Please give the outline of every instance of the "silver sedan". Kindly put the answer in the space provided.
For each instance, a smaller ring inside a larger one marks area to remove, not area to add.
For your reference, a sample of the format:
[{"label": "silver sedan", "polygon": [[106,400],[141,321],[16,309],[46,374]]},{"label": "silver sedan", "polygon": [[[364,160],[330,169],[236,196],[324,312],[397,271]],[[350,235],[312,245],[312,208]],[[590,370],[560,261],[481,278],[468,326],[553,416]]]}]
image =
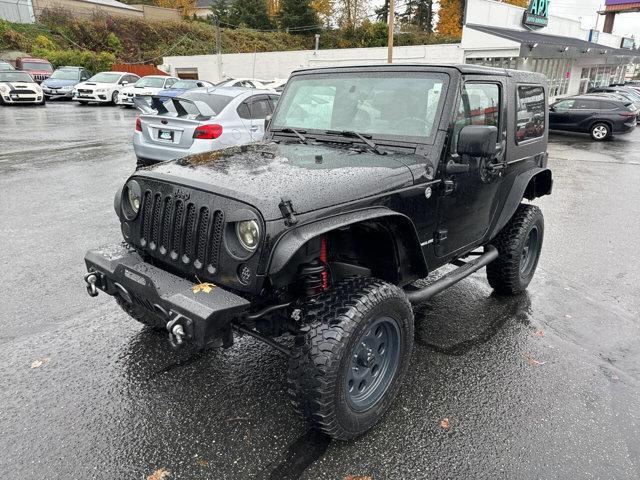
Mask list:
[{"label": "silver sedan", "polygon": [[240,88],[210,87],[191,90],[171,99],[156,97],[137,97],[135,103],[141,114],[136,120],[134,139],[134,147],[138,167],[144,166],[185,156],[259,141],[263,138],[265,117],[272,114],[280,94],[270,91]]}]

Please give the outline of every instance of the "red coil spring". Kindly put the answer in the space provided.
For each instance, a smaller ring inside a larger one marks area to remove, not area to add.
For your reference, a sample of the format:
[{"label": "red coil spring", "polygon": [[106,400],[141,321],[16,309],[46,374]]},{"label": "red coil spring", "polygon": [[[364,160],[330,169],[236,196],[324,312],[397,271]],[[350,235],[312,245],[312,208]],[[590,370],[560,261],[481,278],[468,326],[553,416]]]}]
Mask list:
[{"label": "red coil spring", "polygon": [[320,261],[324,264],[325,268],[321,275],[322,275],[322,284],[323,290],[328,290],[328,273],[326,269],[327,263],[327,246],[326,237],[323,236],[321,240],[320,255]]}]

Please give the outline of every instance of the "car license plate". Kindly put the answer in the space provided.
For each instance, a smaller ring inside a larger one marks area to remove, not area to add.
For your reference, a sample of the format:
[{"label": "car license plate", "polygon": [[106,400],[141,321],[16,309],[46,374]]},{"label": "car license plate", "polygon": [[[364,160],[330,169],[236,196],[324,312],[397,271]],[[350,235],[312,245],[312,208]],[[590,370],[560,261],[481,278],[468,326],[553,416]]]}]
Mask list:
[{"label": "car license plate", "polygon": [[159,130],[158,133],[158,138],[161,140],[169,141],[173,141],[174,136],[174,132],[170,130]]}]

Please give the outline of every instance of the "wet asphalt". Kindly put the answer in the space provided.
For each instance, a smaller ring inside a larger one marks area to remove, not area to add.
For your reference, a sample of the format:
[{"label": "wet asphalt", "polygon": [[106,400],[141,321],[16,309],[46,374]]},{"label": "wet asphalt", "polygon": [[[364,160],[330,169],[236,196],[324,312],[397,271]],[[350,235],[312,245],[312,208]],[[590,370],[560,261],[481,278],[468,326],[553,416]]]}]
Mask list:
[{"label": "wet asphalt", "polygon": [[636,245],[640,236],[640,131],[597,145],[586,137],[552,134],[549,149],[555,182],[554,195],[538,200],[546,218],[544,248],[538,271],[527,293],[511,299],[493,295],[480,271],[416,310],[416,343],[410,369],[401,393],[383,421],[367,435],[349,443],[335,442],[308,430],[289,405],[285,389],[286,359],[278,352],[245,336],[230,349],[202,353],[170,350],[165,337],[143,328],[127,317],[108,296],[88,297],[83,286],[83,252],[92,246],[121,239],[112,206],[113,194],[134,168],[132,141],[135,112],[107,106],[82,107],[64,101],[43,107],[0,107],[0,198],[2,206],[0,236],[0,479],[144,479],[155,473],[155,479],[346,479],[349,475],[377,479],[638,479],[640,475],[640,256]]}]

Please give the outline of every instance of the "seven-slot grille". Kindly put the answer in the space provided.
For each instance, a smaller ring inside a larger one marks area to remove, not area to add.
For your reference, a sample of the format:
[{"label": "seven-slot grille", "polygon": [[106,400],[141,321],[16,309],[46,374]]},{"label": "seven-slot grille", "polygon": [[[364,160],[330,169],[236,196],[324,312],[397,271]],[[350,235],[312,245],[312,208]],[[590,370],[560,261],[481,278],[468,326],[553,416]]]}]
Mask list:
[{"label": "seven-slot grille", "polygon": [[222,211],[212,209],[208,206],[198,205],[191,201],[171,195],[165,195],[147,189],[144,194],[141,208],[140,231],[140,245],[148,252],[158,258],[174,263],[193,266],[197,270],[202,270],[204,266],[210,275],[217,273],[224,221],[224,215]]}]

